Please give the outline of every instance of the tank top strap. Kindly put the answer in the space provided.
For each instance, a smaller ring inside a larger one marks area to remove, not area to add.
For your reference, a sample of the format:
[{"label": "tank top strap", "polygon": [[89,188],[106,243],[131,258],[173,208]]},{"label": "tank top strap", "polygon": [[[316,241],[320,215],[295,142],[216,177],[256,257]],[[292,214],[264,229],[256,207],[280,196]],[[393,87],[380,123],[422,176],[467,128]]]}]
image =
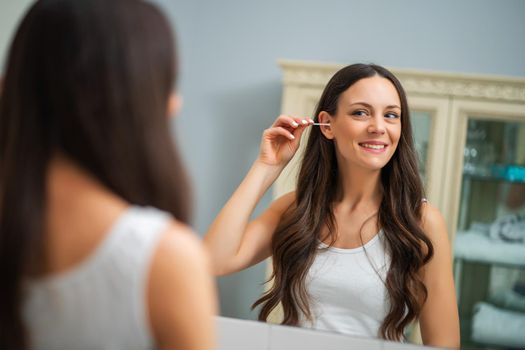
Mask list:
[{"label": "tank top strap", "polygon": [[148,251],[154,248],[156,242],[166,229],[168,224],[173,218],[167,213],[151,207],[144,207],[132,206],[118,219],[111,231],[107,240],[107,245],[104,250],[115,252],[115,248],[124,246],[127,249],[137,249],[136,254],[149,254]]}]

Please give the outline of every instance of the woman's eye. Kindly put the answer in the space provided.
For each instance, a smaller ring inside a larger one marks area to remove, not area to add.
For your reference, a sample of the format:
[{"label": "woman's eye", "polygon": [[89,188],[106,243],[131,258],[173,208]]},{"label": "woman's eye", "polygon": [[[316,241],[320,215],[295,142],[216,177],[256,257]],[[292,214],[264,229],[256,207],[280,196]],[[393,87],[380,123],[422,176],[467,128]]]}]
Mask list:
[{"label": "woman's eye", "polygon": [[394,113],[387,113],[385,116],[386,118],[391,119],[395,119],[400,118],[398,114]]},{"label": "woman's eye", "polygon": [[366,111],[362,110],[357,110],[352,113],[352,115],[362,117],[362,116],[366,116],[369,114]]}]

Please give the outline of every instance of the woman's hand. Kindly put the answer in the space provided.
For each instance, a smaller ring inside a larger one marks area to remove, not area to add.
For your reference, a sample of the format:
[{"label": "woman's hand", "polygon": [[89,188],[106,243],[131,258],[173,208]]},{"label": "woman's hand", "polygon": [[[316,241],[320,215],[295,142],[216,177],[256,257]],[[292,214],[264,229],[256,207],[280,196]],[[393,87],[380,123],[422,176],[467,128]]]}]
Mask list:
[{"label": "woman's hand", "polygon": [[266,129],[263,133],[258,161],[266,165],[284,167],[292,158],[299,147],[301,135],[307,127],[313,123],[313,120],[309,118],[298,118],[285,115],[280,115],[270,128]]}]

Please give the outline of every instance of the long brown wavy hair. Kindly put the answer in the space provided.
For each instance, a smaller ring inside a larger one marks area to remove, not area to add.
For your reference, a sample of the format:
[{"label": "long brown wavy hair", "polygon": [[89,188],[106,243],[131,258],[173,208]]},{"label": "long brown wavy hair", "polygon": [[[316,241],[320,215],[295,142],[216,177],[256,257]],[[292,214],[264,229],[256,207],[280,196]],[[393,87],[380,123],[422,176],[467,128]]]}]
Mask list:
[{"label": "long brown wavy hair", "polygon": [[[419,274],[420,270],[433,256],[433,245],[421,228],[423,187],[418,171],[417,155],[414,148],[412,132],[406,95],[398,79],[390,72],[381,66],[369,64],[354,64],[341,69],[333,76],[324,89],[314,115],[316,119],[321,111],[326,111],[332,116],[336,115],[339,96],[358,80],[378,75],[391,81],[399,95],[401,103],[401,135],[397,149],[390,160],[381,171],[382,198],[377,216],[378,225],[383,229],[387,248],[391,261],[385,282],[388,293],[390,307],[377,336],[390,340],[401,340],[406,326],[418,317],[427,296],[427,291]],[[301,313],[308,319],[312,318],[309,305],[309,297],[305,284],[305,279],[318,251],[321,229],[327,225],[330,240],[334,242],[336,237],[334,209],[339,178],[334,142],[324,137],[319,128],[312,128],[303,157],[296,187],[296,201],[283,215],[272,240],[273,272],[270,281],[274,281],[270,288],[252,307],[261,306],[259,320],[266,321],[273,309],[282,304],[284,315],[282,325],[298,325]]]},{"label": "long brown wavy hair", "polygon": [[64,154],[115,194],[132,204],[156,207],[169,212],[180,221],[187,222],[190,216],[189,196],[185,172],[170,134],[167,113],[168,99],[174,88],[177,62],[173,35],[168,21],[154,5],[140,0],[40,0],[35,2],[22,21],[11,44],[0,102],[0,349],[26,349],[30,344],[21,313],[24,297],[24,280],[45,263],[43,251],[47,172],[51,157],[57,153]]}]

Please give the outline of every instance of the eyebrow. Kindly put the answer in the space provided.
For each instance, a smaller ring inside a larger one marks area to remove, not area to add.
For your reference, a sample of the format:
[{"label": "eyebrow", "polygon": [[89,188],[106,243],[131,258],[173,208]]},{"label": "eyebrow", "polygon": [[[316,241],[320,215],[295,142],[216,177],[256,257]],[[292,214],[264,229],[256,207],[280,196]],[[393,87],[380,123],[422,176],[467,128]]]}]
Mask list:
[{"label": "eyebrow", "polygon": [[[358,105],[362,105],[365,106],[369,108],[373,108],[373,106],[365,102],[354,102],[356,103],[352,103],[348,106]],[[390,109],[395,108],[400,109],[402,108],[397,105],[390,105],[386,106],[386,109]]]}]

